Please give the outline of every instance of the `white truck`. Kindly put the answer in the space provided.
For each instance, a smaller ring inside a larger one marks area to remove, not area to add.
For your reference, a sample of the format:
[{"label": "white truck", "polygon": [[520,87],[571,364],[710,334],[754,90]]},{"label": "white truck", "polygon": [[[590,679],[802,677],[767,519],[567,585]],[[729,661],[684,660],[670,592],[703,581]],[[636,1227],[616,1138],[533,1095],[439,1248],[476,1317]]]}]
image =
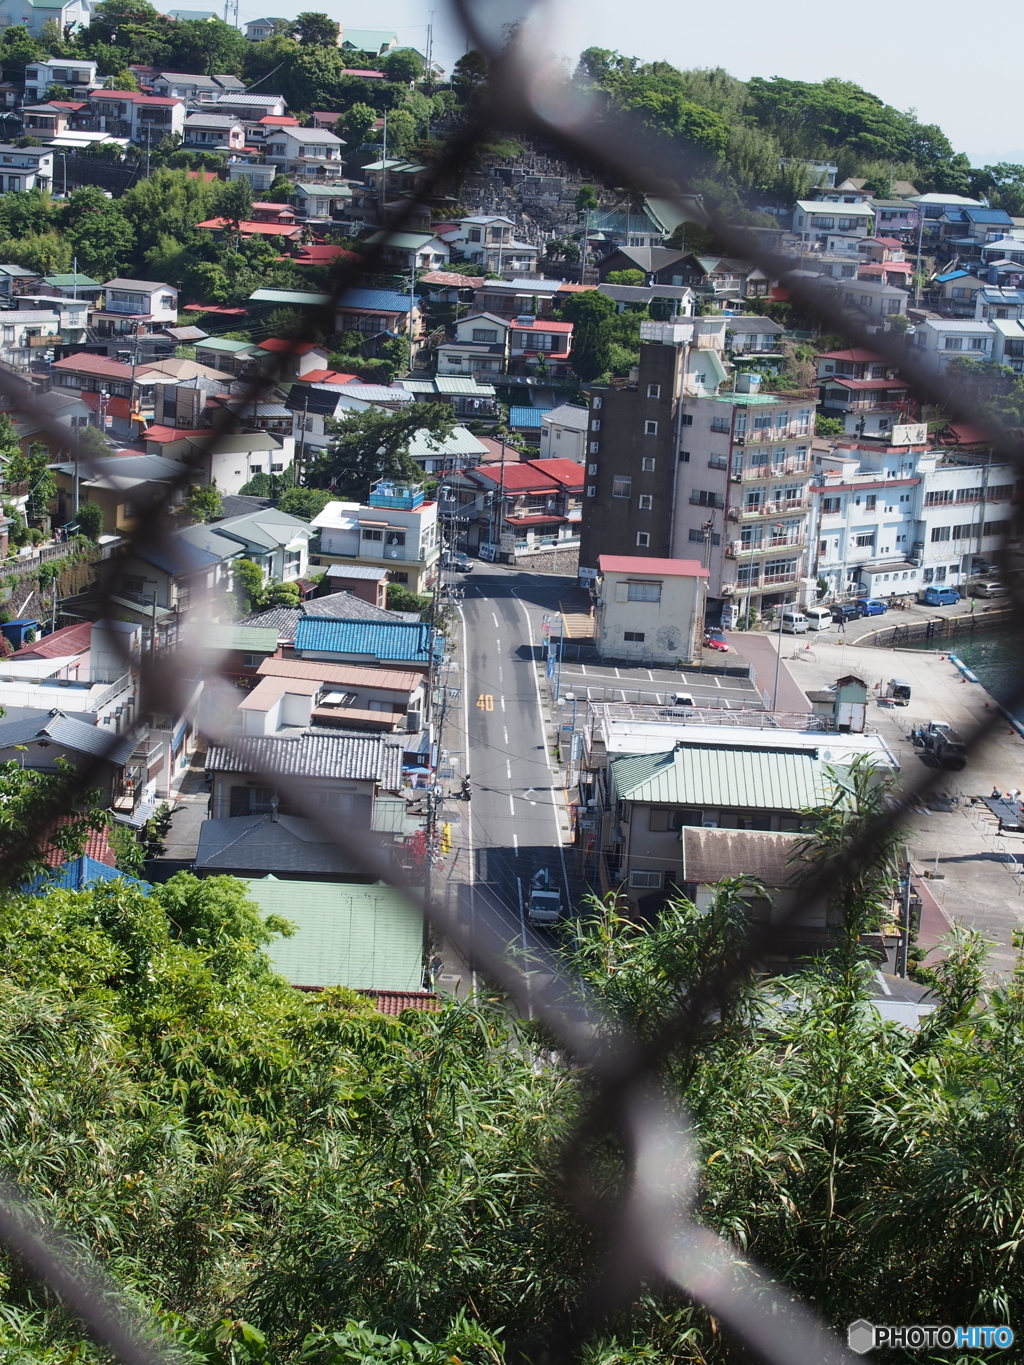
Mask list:
[{"label": "white truck", "polygon": [[557,886],[553,885],[550,874],[545,868],[536,872],[530,882],[527,906],[527,920],[532,925],[550,927],[556,925],[561,917],[561,893]]}]

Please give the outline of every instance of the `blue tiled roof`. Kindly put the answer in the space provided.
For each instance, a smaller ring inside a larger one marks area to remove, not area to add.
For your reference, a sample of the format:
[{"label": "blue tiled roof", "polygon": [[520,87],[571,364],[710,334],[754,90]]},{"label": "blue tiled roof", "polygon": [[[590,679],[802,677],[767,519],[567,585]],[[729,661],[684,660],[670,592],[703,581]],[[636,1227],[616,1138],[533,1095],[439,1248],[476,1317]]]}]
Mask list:
[{"label": "blue tiled roof", "polygon": [[392,291],[376,289],[353,289],[346,290],[339,301],[339,307],[346,308],[364,309],[368,311],[397,312],[408,312],[414,300],[413,296]]},{"label": "blue tiled roof", "polygon": [[963,218],[973,223],[1003,225],[1012,227],[1013,221],[1010,215],[1003,209],[981,208],[974,208],[968,207],[963,210]]},{"label": "blue tiled roof", "polygon": [[43,894],[53,890],[79,891],[120,879],[129,886],[142,890],[147,895],[151,888],[149,883],[127,875],[115,868],[86,856],[82,856],[66,862],[46,875],[36,877],[24,887],[25,891]]},{"label": "blue tiled roof", "polygon": [[[399,624],[338,620],[304,616],[296,624],[295,650],[300,654],[305,651],[367,656],[382,660],[428,663],[430,659],[432,628],[422,623],[403,623]],[[439,652],[441,641],[439,636],[433,645],[435,653]]]},{"label": "blue tiled roof", "polygon": [[966,277],[970,272],[966,270],[958,270],[943,274],[934,277],[936,283],[945,283],[958,278]]},{"label": "blue tiled roof", "polygon": [[540,429],[543,415],[552,409],[548,408],[538,408],[522,406],[511,406],[510,411],[510,425],[514,426]]}]

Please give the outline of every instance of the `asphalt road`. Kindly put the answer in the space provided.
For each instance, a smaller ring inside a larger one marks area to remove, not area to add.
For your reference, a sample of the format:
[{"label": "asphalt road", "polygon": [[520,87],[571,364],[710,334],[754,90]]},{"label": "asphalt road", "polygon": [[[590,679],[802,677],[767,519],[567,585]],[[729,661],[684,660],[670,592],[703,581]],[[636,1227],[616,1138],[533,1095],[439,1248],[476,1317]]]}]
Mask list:
[{"label": "asphalt road", "polygon": [[[693,696],[697,706],[735,710],[760,706],[761,698],[753,684],[746,679],[665,669],[632,667],[617,668],[604,664],[582,664],[562,662],[560,689],[562,697],[570,690],[581,700],[663,705],[671,702],[674,693],[685,692]],[[718,656],[723,666],[741,666],[745,661],[732,652]]]},{"label": "asphalt road", "polygon": [[449,800],[446,812],[460,816],[460,848],[452,867],[451,890],[460,916],[476,941],[543,954],[550,945],[550,936],[525,924],[525,907],[530,879],[539,868],[546,868],[566,899],[568,885],[561,831],[563,809],[548,758],[535,659],[540,657],[540,635],[526,607],[544,607],[547,597],[557,593],[557,581],[506,572],[476,573],[460,577],[464,588],[459,664],[460,706],[451,710],[444,746],[451,755],[455,776],[449,785],[454,792],[466,772],[472,779],[471,801]]}]

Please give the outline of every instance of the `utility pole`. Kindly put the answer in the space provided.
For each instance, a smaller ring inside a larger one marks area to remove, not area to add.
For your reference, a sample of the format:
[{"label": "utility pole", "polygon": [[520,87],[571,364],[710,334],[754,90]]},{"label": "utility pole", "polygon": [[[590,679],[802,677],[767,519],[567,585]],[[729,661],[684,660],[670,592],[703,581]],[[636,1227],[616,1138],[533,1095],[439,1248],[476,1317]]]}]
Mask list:
[{"label": "utility pole", "polygon": [[386,227],[386,217],[385,213],[386,197],[387,153],[387,110],[385,110],[383,120],[383,152],[381,162],[381,194],[380,211],[382,227]]},{"label": "utility pole", "polygon": [[778,694],[781,666],[782,630],[785,608],[792,604],[781,603],[778,608],[779,617],[778,640],[777,658],[776,662],[774,688],[772,700],[772,710],[778,712]]},{"label": "utility pole", "polygon": [[413,368],[413,330],[414,326],[413,317],[415,302],[415,292],[416,274],[415,251],[410,253],[410,305],[408,315],[408,368],[411,375]]},{"label": "utility pole", "polygon": [[922,258],[922,251],[924,211],[922,206],[919,202],[918,207],[919,218],[915,278],[915,293],[914,298],[916,306],[920,304]]}]

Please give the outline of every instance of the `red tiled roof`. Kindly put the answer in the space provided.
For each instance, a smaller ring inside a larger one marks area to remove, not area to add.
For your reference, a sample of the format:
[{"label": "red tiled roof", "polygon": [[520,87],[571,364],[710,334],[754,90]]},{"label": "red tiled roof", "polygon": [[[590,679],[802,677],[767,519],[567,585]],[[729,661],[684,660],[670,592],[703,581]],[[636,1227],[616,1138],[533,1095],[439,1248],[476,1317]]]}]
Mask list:
[{"label": "red tiled roof", "polygon": [[583,467],[568,459],[554,458],[555,459],[522,460],[516,463],[505,463],[503,476],[501,463],[479,466],[470,472],[482,474],[497,484],[503,482],[507,492],[512,493],[534,491],[553,491],[561,487],[583,487]]},{"label": "red tiled roof", "polygon": [[670,576],[695,577],[709,577],[709,570],[696,560],[673,559],[650,557],[611,555],[602,555],[597,558],[600,573],[612,572],[623,573],[649,573]]},{"label": "red tiled roof", "polygon": [[298,382],[307,383],[327,383],[343,385],[358,380],[358,376],[334,371],[329,369],[316,369],[301,375]]},{"label": "red tiled roof", "polygon": [[141,94],[140,92],[120,91],[115,90],[109,91],[94,91],[90,97],[90,102],[102,100],[123,100],[151,107],[169,107],[185,103],[182,99],[175,97],[161,97]]},{"label": "red tiled roof", "polygon": [[523,323],[513,320],[510,325],[514,330],[525,331],[553,332],[569,334],[573,331],[574,324],[542,320],[538,319],[530,323]]},{"label": "red tiled roof", "polygon": [[157,443],[169,443],[180,439],[201,437],[210,435],[210,429],[181,429],[159,424],[155,424],[142,431],[143,439]]},{"label": "red tiled roof", "polygon": [[[129,420],[133,417],[133,410],[129,399],[117,396],[107,398],[106,409],[106,415]],[[98,411],[100,402],[100,394],[92,392],[82,392],[79,397],[94,411]]]},{"label": "red tiled roof", "polygon": [[267,115],[258,120],[259,125],[286,126],[299,126],[299,120],[293,116],[279,115],[281,116]]},{"label": "red tiled roof", "polygon": [[266,201],[254,201],[252,209],[288,215],[294,218],[296,213],[295,209],[285,204]]},{"label": "red tiled roof", "polygon": [[[241,236],[262,235],[267,236],[278,235],[288,238],[294,238],[301,235],[302,228],[292,224],[270,223],[243,220],[238,223],[238,230]],[[230,220],[219,217],[197,223],[195,227],[217,231],[222,231],[232,225]]]},{"label": "red tiled roof", "polygon": [[337,246],[322,244],[313,244],[299,247],[293,256],[287,258],[293,260],[297,264],[328,264],[338,259],[345,258],[353,260],[358,259],[358,254]]},{"label": "red tiled roof", "polygon": [[198,303],[185,305],[183,311],[198,313],[208,313],[219,316],[232,317],[244,317],[248,315],[248,310],[241,307],[232,307]]},{"label": "red tiled roof", "polygon": [[187,178],[194,178],[204,183],[211,183],[215,181],[219,178],[216,172],[210,171],[187,171]]},{"label": "red tiled roof", "polygon": [[[103,826],[99,831],[89,831],[81,854],[111,867],[116,866],[116,857],[110,845],[107,827]],[[45,840],[40,845],[40,856],[49,868],[58,867],[67,860],[67,854],[61,851]],[[66,815],[57,821],[57,827],[67,824],[72,817]]]},{"label": "red tiled roof", "polygon": [[426,284],[462,288],[472,288],[482,281],[477,277],[467,276],[455,272],[445,271],[430,271],[420,277],[420,282]]},{"label": "red tiled roof", "polygon": [[342,75],[370,78],[386,79],[385,73],[379,71],[368,69],[346,68],[342,70]]},{"label": "red tiled roof", "polygon": [[67,656],[83,652],[89,648],[91,635],[91,622],[84,622],[64,627],[32,643],[24,645],[13,653],[12,658],[28,659],[33,658],[40,659]]},{"label": "red tiled roof", "polygon": [[86,107],[88,103],[80,101],[67,101],[49,100],[48,103],[55,108],[76,112]]},{"label": "red tiled roof", "polygon": [[87,353],[78,353],[53,362],[52,369],[68,373],[79,373],[92,376],[131,380],[133,376],[132,366],[110,360],[106,357]]},{"label": "red tiled roof", "polygon": [[861,274],[868,272],[875,273],[893,272],[907,274],[912,273],[913,267],[910,262],[887,261],[883,262],[867,262],[858,267]]},{"label": "red tiled roof", "polygon": [[286,352],[297,355],[304,355],[316,349],[322,349],[314,343],[293,341],[279,338],[270,338],[259,344],[258,348],[277,353]]},{"label": "red tiled roof", "polygon": [[373,1001],[379,1010],[389,1016],[397,1016],[406,1009],[416,1009],[429,1012],[438,1012],[443,1007],[439,995],[433,992],[406,992],[394,990],[381,990],[360,988],[358,993]]},{"label": "red tiled roof", "polygon": [[991,444],[991,437],[987,436],[981,429],[966,423],[951,423],[942,429],[941,436],[946,439],[948,433],[956,444],[969,445],[984,443]]}]

